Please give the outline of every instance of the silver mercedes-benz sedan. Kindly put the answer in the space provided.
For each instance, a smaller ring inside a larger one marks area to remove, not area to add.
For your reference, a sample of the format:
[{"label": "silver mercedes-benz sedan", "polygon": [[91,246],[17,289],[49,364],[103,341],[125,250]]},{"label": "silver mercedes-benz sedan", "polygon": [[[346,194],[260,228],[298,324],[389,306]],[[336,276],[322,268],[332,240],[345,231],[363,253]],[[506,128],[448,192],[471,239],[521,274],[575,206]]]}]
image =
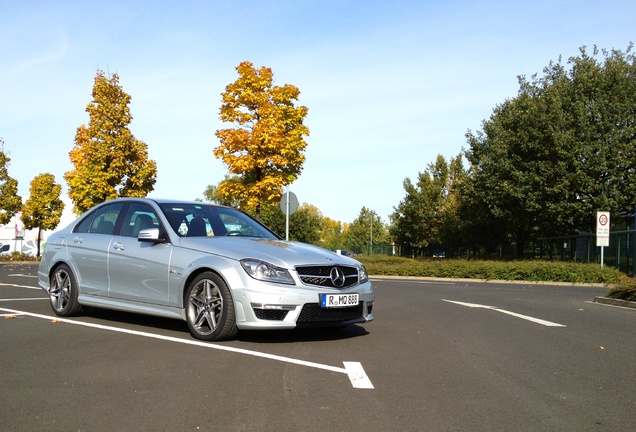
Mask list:
[{"label": "silver mercedes-benz sedan", "polygon": [[291,329],[301,327],[344,326],[373,320],[374,291],[363,266],[356,260],[318,247],[296,242],[285,241],[253,218],[233,208],[203,203],[139,198],[123,198],[105,202],[87,212],[64,229],[53,234],[48,239],[38,271],[39,285],[48,293],[53,310],[59,316],[81,315],[84,305],[185,320],[194,338],[211,341],[234,338],[240,329]]}]

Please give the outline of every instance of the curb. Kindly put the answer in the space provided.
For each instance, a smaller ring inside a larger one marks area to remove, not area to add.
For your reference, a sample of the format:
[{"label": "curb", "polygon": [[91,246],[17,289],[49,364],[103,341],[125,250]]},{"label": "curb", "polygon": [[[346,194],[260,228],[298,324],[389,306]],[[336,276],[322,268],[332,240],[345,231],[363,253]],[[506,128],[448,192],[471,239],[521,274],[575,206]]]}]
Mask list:
[{"label": "curb", "polygon": [[400,276],[378,275],[369,275],[369,279],[401,280],[405,280],[418,281],[416,280],[427,281],[454,282],[474,282],[483,283],[506,284],[520,284],[566,286],[595,287],[593,288],[608,288],[609,284],[597,283],[586,283],[564,282],[541,281],[519,280],[478,279],[462,278],[446,278],[434,277],[412,276]]},{"label": "curb", "polygon": [[609,305],[618,306],[627,308],[636,309],[636,302],[628,301],[624,300],[605,297],[595,297],[593,302],[597,303]]}]

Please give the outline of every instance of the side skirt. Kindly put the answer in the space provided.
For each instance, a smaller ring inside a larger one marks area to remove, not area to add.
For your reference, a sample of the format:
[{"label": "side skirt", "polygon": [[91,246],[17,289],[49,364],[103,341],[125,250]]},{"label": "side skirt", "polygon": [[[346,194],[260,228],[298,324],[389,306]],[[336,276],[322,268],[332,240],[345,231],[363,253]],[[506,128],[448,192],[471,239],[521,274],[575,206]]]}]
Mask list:
[{"label": "side skirt", "polygon": [[185,309],[173,307],[157,305],[139,302],[120,300],[107,297],[95,296],[80,294],[78,299],[80,304],[91,307],[129,312],[181,320],[186,321]]}]

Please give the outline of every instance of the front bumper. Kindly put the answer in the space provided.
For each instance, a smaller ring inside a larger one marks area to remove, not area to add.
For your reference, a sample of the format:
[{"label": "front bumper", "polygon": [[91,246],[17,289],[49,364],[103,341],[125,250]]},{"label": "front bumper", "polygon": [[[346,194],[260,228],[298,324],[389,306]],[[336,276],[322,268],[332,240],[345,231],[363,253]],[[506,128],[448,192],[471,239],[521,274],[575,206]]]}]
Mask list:
[{"label": "front bumper", "polygon": [[[272,292],[243,288],[233,290],[237,327],[244,330],[251,329],[292,329],[298,327],[317,327],[340,326],[357,323],[365,323],[374,319],[373,314],[374,294],[371,282],[367,282],[345,290],[321,289],[316,287],[298,286],[287,286]],[[352,294],[359,293],[359,302],[356,307],[324,308],[320,306],[319,294]]]}]

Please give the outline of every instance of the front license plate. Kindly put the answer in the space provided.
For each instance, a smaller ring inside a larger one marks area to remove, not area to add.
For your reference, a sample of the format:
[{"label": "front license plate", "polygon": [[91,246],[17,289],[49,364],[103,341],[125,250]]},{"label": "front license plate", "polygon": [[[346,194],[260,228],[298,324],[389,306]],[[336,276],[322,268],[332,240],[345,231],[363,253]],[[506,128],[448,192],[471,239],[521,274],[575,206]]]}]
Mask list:
[{"label": "front license plate", "polygon": [[353,306],[357,306],[359,302],[359,294],[355,293],[356,294],[321,294],[320,297],[321,307],[326,308],[349,307]]}]

